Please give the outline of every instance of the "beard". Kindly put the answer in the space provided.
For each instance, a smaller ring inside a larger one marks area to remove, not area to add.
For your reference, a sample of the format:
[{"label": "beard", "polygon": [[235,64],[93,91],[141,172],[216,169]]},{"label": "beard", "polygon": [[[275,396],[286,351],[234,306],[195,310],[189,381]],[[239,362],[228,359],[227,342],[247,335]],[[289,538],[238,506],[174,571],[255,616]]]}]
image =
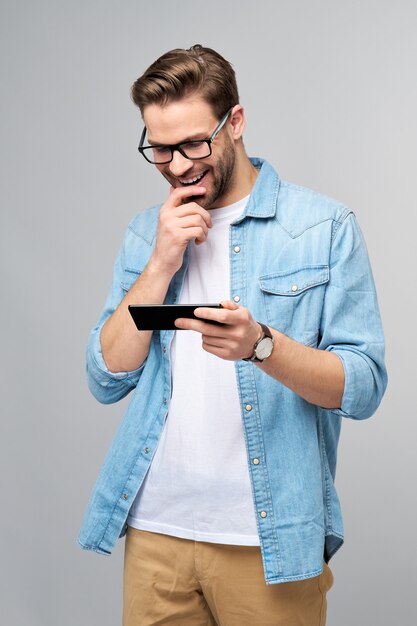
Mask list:
[{"label": "beard", "polygon": [[222,156],[217,163],[211,170],[213,184],[211,189],[208,189],[205,195],[199,197],[199,200],[194,200],[197,202],[205,209],[214,208],[214,206],[229,190],[233,182],[235,167],[236,155],[234,146],[229,137],[226,137],[226,142]]},{"label": "beard", "polygon": [[[209,187],[204,195],[194,196],[190,196],[186,198],[185,203],[195,202],[204,209],[217,208],[222,207],[221,199],[230,189],[233,184],[233,180],[235,171],[236,157],[235,146],[230,138],[226,135],[223,151],[216,164],[210,165],[206,168],[211,177],[211,187]],[[174,187],[181,187],[177,179],[167,172],[161,172],[168,182]],[[218,206],[214,207],[215,203]]]}]

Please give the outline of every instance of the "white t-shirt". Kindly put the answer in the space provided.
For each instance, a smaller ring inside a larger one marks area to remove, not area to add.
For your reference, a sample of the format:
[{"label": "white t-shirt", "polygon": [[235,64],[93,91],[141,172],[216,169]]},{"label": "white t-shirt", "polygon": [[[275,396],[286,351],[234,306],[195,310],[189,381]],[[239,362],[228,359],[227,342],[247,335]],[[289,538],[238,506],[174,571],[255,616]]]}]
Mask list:
[{"label": "white t-shirt", "polygon": [[[161,439],[147,475],[130,511],[127,523],[136,528],[196,540],[226,544],[247,545],[259,545],[247,460],[234,363],[214,356],[202,349],[201,334],[191,331],[176,331],[171,349],[173,382],[173,392],[169,411]],[[190,261],[181,296],[181,303],[217,302],[230,298],[229,245],[229,224],[242,213],[247,201],[247,197],[237,203],[211,212],[213,224],[206,241],[200,245],[190,244]]]}]

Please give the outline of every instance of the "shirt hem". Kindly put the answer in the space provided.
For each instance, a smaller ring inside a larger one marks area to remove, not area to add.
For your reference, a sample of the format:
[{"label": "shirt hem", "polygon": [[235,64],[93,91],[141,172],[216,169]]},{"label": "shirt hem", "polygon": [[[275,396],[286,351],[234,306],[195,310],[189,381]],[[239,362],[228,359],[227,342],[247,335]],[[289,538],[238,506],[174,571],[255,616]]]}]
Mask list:
[{"label": "shirt hem", "polygon": [[259,536],[216,533],[207,533],[171,526],[166,526],[134,518],[128,518],[127,523],[130,526],[138,530],[142,530],[162,534],[174,536],[180,538],[196,541],[229,545],[254,546],[260,547]]}]

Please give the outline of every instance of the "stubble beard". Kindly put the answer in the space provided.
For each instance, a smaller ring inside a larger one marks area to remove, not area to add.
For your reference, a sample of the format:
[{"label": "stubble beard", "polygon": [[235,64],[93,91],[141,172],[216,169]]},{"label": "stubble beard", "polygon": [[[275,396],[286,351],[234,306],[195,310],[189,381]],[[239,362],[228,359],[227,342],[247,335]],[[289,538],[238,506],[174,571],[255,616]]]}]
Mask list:
[{"label": "stubble beard", "polygon": [[206,194],[200,197],[200,206],[207,209],[212,208],[230,189],[233,179],[236,161],[236,156],[234,147],[230,139],[228,138],[221,160],[217,163],[216,168],[212,170],[213,187],[210,194]]},{"label": "stubble beard", "polygon": [[[194,202],[203,208],[208,209],[213,208],[213,205],[230,190],[230,187],[233,182],[236,160],[236,154],[234,146],[231,140],[227,137],[225,144],[223,155],[219,160],[216,165],[210,167],[209,171],[212,181],[212,189],[203,195],[195,196],[190,196],[185,199],[184,203],[189,203]],[[163,173],[164,176],[171,185],[175,186],[175,182],[170,175]]]}]

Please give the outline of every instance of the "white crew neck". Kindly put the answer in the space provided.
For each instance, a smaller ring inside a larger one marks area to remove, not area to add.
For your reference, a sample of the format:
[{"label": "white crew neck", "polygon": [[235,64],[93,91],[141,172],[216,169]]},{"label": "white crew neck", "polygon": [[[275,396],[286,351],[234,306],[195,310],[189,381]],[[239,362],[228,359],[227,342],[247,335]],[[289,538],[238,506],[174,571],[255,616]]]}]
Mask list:
[{"label": "white crew neck", "polygon": [[239,216],[243,211],[248,201],[250,194],[234,203],[225,206],[210,210],[210,214],[213,222],[216,222],[227,219],[231,221],[234,218]]}]

